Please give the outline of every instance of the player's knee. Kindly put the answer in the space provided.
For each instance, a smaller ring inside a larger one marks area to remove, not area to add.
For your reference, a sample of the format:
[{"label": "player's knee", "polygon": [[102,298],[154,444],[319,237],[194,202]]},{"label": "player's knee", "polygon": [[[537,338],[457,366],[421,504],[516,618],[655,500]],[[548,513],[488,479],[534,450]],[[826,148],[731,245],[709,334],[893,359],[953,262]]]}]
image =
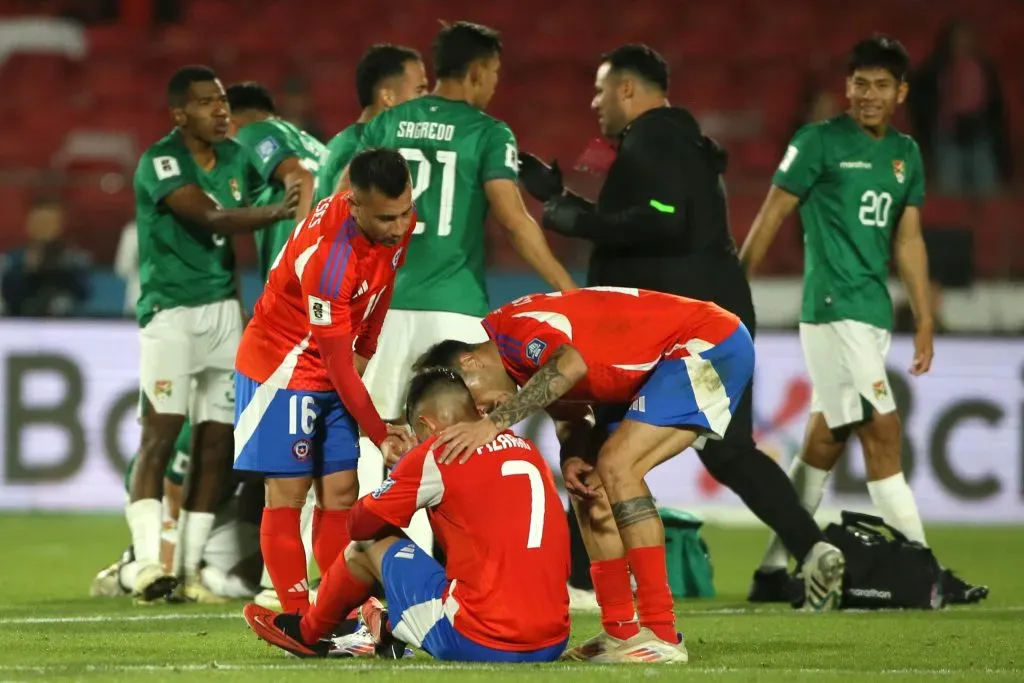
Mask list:
[{"label": "player's knee", "polygon": [[607,489],[612,490],[623,483],[632,481],[635,477],[633,471],[633,463],[625,452],[613,450],[604,450],[599,455],[596,466],[596,470],[603,484]]},{"label": "player's knee", "polygon": [[308,478],[267,478],[266,483],[266,506],[270,508],[289,507],[287,508],[301,509],[306,501],[310,483]]},{"label": "player's knee", "polygon": [[[355,503],[358,497],[358,478],[353,470],[325,477],[319,495],[319,506],[326,510],[346,510],[351,508]],[[338,475],[352,475],[350,476],[336,476]]]},{"label": "player's knee", "polygon": [[350,542],[344,551],[344,556],[347,562],[349,563],[362,561],[368,549],[373,545],[374,541],[370,540],[355,540]]}]

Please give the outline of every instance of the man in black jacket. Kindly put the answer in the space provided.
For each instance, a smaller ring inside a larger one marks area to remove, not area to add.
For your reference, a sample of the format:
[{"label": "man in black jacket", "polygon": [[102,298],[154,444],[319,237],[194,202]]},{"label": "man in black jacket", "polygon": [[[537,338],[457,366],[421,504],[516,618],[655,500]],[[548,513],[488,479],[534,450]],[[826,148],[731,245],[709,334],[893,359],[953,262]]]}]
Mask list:
[{"label": "man in black jacket", "polygon": [[[566,191],[556,162],[549,167],[531,154],[521,154],[520,180],[531,194],[544,203],[544,228],[594,242],[586,286],[623,286],[655,290],[714,302],[739,316],[752,335],[756,326],[751,294],[729,228],[724,183],[726,153],[701,131],[690,111],[668,105],[668,66],[654,50],[644,45],[625,45],[603,56],[596,80],[597,93],[592,104],[604,135],[620,140],[620,147],[595,204]],[[802,562],[825,536],[801,504],[783,469],[755,446],[752,435],[752,390],[748,388],[722,441],[709,441],[698,454],[712,476],[739,495],[750,509],[777,533],[793,556]],[[751,600],[770,600],[785,596],[798,603],[803,597],[803,588],[784,573],[767,575],[755,573]],[[621,414],[598,415],[598,424],[620,420]],[[602,587],[595,585],[600,602]]]}]

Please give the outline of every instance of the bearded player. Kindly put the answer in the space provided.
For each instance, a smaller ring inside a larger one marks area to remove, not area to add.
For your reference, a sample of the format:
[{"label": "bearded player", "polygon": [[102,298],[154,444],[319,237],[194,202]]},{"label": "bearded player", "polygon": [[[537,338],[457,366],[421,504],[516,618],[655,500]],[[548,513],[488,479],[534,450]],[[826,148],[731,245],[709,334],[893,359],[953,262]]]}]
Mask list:
[{"label": "bearded player", "polygon": [[383,111],[426,94],[428,86],[425,67],[419,53],[412,48],[389,44],[377,44],[370,47],[361,57],[356,68],[356,93],[359,104],[362,109],[357,121],[340,132],[327,143],[325,161],[321,164],[317,178],[316,201],[333,194],[343,172],[358,148],[365,125]]},{"label": "bearded player", "polygon": [[415,220],[408,166],[398,152],[375,149],[356,155],[351,165],[352,192],[322,200],[304,222],[297,227],[273,270],[243,337],[236,360],[235,469],[261,473],[266,479],[266,502],[261,529],[261,546],[268,572],[285,612],[305,612],[309,606],[306,558],[300,535],[300,511],[312,485],[320,510],[313,519],[313,553],[319,568],[329,567],[348,543],[348,511],[357,497],[358,435],[360,428],[377,447],[387,442],[391,450],[404,451],[411,439],[405,430],[382,422],[359,375],[374,353],[380,329],[394,289],[395,272],[401,267]]},{"label": "bearded player", "polygon": [[[419,217],[410,246],[409,260],[396,280],[394,298],[382,330],[380,356],[367,367],[366,381],[378,409],[386,419],[400,419],[406,386],[416,357],[436,342],[448,337],[476,343],[485,339],[478,321],[490,309],[485,278],[485,219],[489,212],[503,226],[513,246],[553,289],[570,290],[576,286],[550,250],[542,231],[526,210],[517,185],[518,163],[516,140],[506,124],[484,113],[496,90],[503,46],[499,34],[488,27],[459,21],[440,30],[432,46],[437,83],[433,93],[382,112],[364,127],[360,145],[397,149],[410,163],[414,180],[413,194]],[[429,548],[429,531],[420,515],[419,526],[412,530],[412,538]],[[377,459],[363,461],[364,489],[376,487],[384,473],[378,465],[374,482],[369,479],[366,468]],[[370,445],[364,441],[361,446],[369,453]]]},{"label": "bearded player", "polygon": [[[282,203],[254,208],[246,207],[248,161],[241,146],[229,138],[229,109],[224,87],[209,68],[193,66],[180,69],[168,82],[167,98],[175,129],[143,153],[134,177],[139,249],[141,294],[136,308],[140,328],[141,442],[126,515],[140,568],[134,590],[139,602],[161,599],[175,589],[183,575],[182,598],[203,602],[213,597],[199,579],[200,562],[214,523],[216,510],[230,478],[234,405],[233,359],[243,329],[231,236],[248,233],[293,216],[298,195],[293,190]],[[160,562],[164,473],[187,414],[196,432],[179,524],[180,539],[173,575],[167,573]]]},{"label": "bearded player", "polygon": [[[417,361],[417,367],[444,366],[460,371],[480,408],[489,412],[486,420],[454,426],[442,432],[434,448],[444,462],[474,449],[496,432],[544,409],[556,420],[563,439],[562,468],[567,490],[588,499],[576,508],[590,561],[628,567],[637,583],[636,624],[629,579],[613,590],[598,592],[603,624],[619,626],[614,633],[604,632],[567,654],[572,658],[602,662],[687,662],[687,651],[676,629],[666,567],[664,529],[644,478],[651,469],[689,447],[701,448],[707,439],[721,439],[754,369],[754,349],[749,333],[736,316],[711,303],[637,289],[596,287],[566,293],[527,296],[493,312],[482,321],[490,341],[474,345],[449,340],[437,345]],[[839,598],[844,562],[841,552],[821,541],[809,553],[804,564],[808,580],[808,601],[814,609],[829,609]],[[573,433],[582,411],[610,404],[633,404],[621,422],[608,426],[610,434],[596,456],[597,483],[586,478],[592,469]]]},{"label": "bearded player", "polygon": [[[810,417],[802,450],[791,466],[790,477],[808,511],[817,510],[828,477],[853,432],[864,448],[869,494],[885,521],[914,541],[927,545],[918,506],[901,469],[902,428],[884,365],[891,341],[893,307],[887,286],[894,229],[896,264],[911,302],[917,325],[911,374],[918,377],[931,369],[934,325],[929,304],[928,260],[921,230],[921,209],[925,194],[924,170],[917,142],[890,126],[895,109],[906,100],[909,59],[901,43],[880,35],[856,44],[848,59],[847,96],[850,101],[849,112],[798,130],[775,174],[773,184],[740,253],[749,275],[756,270],[783,220],[799,206],[806,252],[800,336],[813,389]],[[788,558],[785,549],[774,536],[754,578],[751,601],[785,600],[778,589],[783,584]],[[976,602],[987,595],[987,588],[969,586],[946,570],[942,581],[947,602]]]},{"label": "bearded player", "polygon": [[[404,456],[378,490],[360,499],[349,517],[353,543],[324,576],[316,604],[304,618],[272,612],[251,604],[243,612],[252,629],[263,639],[298,656],[326,655],[321,639],[336,627],[349,610],[363,603],[361,613],[380,646],[401,654],[405,642],[422,648],[439,660],[497,662],[543,662],[558,659],[569,637],[569,600],[566,586],[569,570],[568,531],[560,499],[547,463],[532,443],[505,429],[480,447],[480,456],[463,465],[444,465],[437,462],[434,434],[452,424],[481,419],[469,389],[453,371],[437,368],[416,376],[410,385],[407,418],[422,443]],[[400,532],[418,509],[424,509],[448,560],[444,568]],[[364,604],[376,582],[383,584],[389,608],[385,613],[375,599]]]},{"label": "bearded player", "polygon": [[265,282],[273,263],[289,238],[297,222],[305,218],[311,209],[316,188],[316,174],[326,156],[326,148],[314,137],[278,116],[274,101],[269,91],[257,82],[245,82],[230,86],[226,90],[231,112],[231,121],[235,139],[244,149],[252,166],[263,185],[254,202],[258,206],[275,204],[281,201],[291,186],[298,186],[299,199],[294,217],[285,219],[256,232],[255,237],[261,281]]}]

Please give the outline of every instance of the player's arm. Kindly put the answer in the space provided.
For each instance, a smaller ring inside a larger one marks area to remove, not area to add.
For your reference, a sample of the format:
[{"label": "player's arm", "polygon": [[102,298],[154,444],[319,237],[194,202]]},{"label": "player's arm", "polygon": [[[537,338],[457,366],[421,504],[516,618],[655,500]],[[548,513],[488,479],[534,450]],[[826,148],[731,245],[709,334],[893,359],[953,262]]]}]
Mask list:
[{"label": "player's arm", "polygon": [[518,423],[535,412],[545,409],[565,394],[588,373],[587,364],[578,350],[570,344],[562,344],[556,348],[514,397],[491,412],[488,416],[498,430],[506,429]]},{"label": "player's arm", "polygon": [[576,289],[577,285],[551,251],[543,232],[526,209],[517,185],[514,180],[501,178],[488,181],[484,185],[491,212],[501,226],[505,229],[506,235],[515,250],[549,285],[558,290],[564,291]]},{"label": "player's arm", "polygon": [[428,441],[416,447],[403,457],[376,491],[359,499],[349,514],[349,530],[352,540],[373,540],[389,536],[405,536],[401,529],[408,527],[415,512],[421,508],[434,507],[441,502],[445,488],[438,477],[422,477],[425,461],[429,459],[436,469],[435,457]]},{"label": "player's arm", "polygon": [[544,226],[560,233],[589,240],[600,245],[654,245],[675,242],[682,238],[689,227],[686,218],[689,187],[685,166],[708,163],[703,159],[694,159],[692,150],[682,150],[668,143],[675,135],[659,121],[649,121],[637,126],[623,142],[616,163],[627,168],[631,188],[638,188],[629,194],[636,198],[633,204],[619,211],[601,212],[591,203],[568,193],[545,204]]},{"label": "player's arm", "polygon": [[331,270],[328,265],[341,263],[346,245],[343,240],[332,240],[329,244],[320,248],[305,269],[302,278],[302,293],[307,302],[312,335],[316,342],[327,373],[344,406],[368,438],[378,447],[388,435],[387,427],[379,415],[357,370],[354,347],[354,333],[351,327],[349,307],[355,284],[350,269],[337,278],[328,276]]},{"label": "player's arm", "polygon": [[763,259],[780,226],[812,188],[824,170],[821,126],[810,125],[800,130],[792,140],[773,177],[772,186],[755,219],[740,251],[740,259],[748,276],[752,276]]},{"label": "player's arm", "polygon": [[252,207],[225,209],[220,207],[196,184],[189,184],[175,190],[162,199],[166,206],[177,216],[216,234],[225,235],[248,234],[268,225],[294,216],[298,195],[297,191],[293,190],[282,203],[261,207]]},{"label": "player's arm", "polygon": [[[311,171],[302,166],[299,157],[292,156],[281,161],[274,170],[274,178],[288,191],[297,191],[298,195],[294,216],[297,222],[302,220],[311,212],[313,202],[315,179]],[[298,190],[291,190],[294,186]]]},{"label": "player's arm", "polygon": [[479,180],[482,184],[490,206],[490,212],[504,229],[507,237],[515,250],[551,287],[562,291],[576,289],[577,285],[551,251],[543,232],[526,209],[517,182],[519,167],[517,142],[510,129],[502,123],[493,127],[485,137],[481,156]]},{"label": "player's arm", "polygon": [[899,274],[908,295],[918,329],[925,327],[931,329],[933,325],[932,313],[929,303],[929,272],[927,251],[922,234],[920,210],[915,206],[906,206],[897,228],[895,255]]}]

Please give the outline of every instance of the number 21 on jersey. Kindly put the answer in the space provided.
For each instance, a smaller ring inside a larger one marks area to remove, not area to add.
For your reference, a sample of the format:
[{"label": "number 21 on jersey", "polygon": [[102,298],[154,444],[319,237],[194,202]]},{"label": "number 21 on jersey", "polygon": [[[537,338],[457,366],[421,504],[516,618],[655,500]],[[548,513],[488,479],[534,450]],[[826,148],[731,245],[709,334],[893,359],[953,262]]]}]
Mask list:
[{"label": "number 21 on jersey", "polygon": [[[442,167],[440,195],[440,204],[437,215],[438,219],[437,234],[441,237],[448,236],[451,232],[451,224],[453,212],[456,176],[457,153],[449,150],[437,150],[435,159]],[[430,187],[432,180],[432,164],[422,150],[415,148],[400,148],[399,151],[408,163],[416,163],[412,199],[414,203]],[[423,221],[418,221],[413,234],[421,234],[425,232],[426,226]]]}]

